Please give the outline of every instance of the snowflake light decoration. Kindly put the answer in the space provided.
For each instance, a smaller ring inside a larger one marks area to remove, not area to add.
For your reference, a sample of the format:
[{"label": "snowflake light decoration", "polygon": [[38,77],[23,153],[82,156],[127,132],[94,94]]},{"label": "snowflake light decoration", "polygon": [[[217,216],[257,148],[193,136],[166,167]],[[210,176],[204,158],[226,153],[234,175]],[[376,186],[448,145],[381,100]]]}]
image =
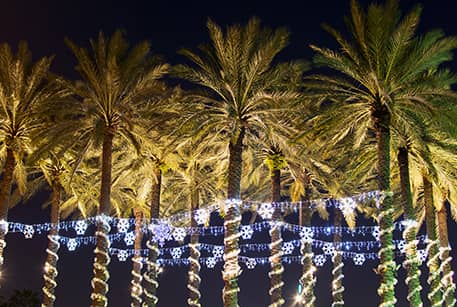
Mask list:
[{"label": "snowflake light decoration", "polygon": [[166,241],[172,240],[172,232],[171,228],[168,224],[160,223],[161,224],[152,225],[151,229],[152,233],[152,240],[159,243],[159,245],[163,246]]},{"label": "snowflake light decoration", "polygon": [[121,233],[123,233],[127,232],[130,226],[129,221],[128,219],[119,219],[118,223],[117,224],[118,231]]},{"label": "snowflake light decoration", "polygon": [[326,261],[326,256],[324,255],[315,255],[313,259],[315,264],[320,267],[324,265]]},{"label": "snowflake light decoration", "polygon": [[77,239],[71,238],[67,241],[67,247],[69,251],[75,251],[76,248],[78,244],[76,240]]},{"label": "snowflake light decoration", "polygon": [[260,215],[262,218],[263,219],[271,219],[274,212],[274,209],[271,203],[264,203],[262,204],[261,204],[259,209],[257,210]]},{"label": "snowflake light decoration", "polygon": [[335,251],[335,249],[333,245],[334,244],[328,243],[324,245],[323,245],[322,249],[325,254],[328,255],[333,255]]},{"label": "snowflake light decoration", "polygon": [[338,208],[342,211],[345,216],[348,215],[352,214],[352,212],[356,209],[357,203],[350,197],[346,197],[339,200]]},{"label": "snowflake light decoration", "polygon": [[375,226],[372,232],[372,236],[377,240],[381,239],[380,238],[380,231],[379,226]]},{"label": "snowflake light decoration", "polygon": [[197,209],[195,212],[194,216],[194,220],[198,223],[196,224],[202,225],[206,224],[208,222],[210,215],[210,213],[205,209]]},{"label": "snowflake light decoration", "polygon": [[87,223],[85,221],[81,220],[77,221],[76,222],[74,228],[76,232],[77,235],[84,235],[87,229]]},{"label": "snowflake light decoration", "polygon": [[31,239],[33,236],[35,232],[35,231],[32,225],[26,225],[23,231],[23,233],[26,239]]},{"label": "snowflake light decoration", "polygon": [[242,225],[240,229],[240,231],[242,239],[246,240],[251,239],[254,232],[253,228],[251,226],[247,225]]},{"label": "snowflake light decoration", "polygon": [[224,247],[220,246],[215,246],[212,251],[213,255],[215,258],[219,258],[223,257],[224,253]]},{"label": "snowflake light decoration", "polygon": [[182,253],[182,252],[181,248],[177,247],[178,248],[172,248],[170,252],[170,253],[173,258],[173,259],[177,259],[181,257]]},{"label": "snowflake light decoration", "polygon": [[285,255],[291,254],[295,248],[292,242],[285,242],[282,247],[282,250]]},{"label": "snowflake light decoration", "polygon": [[365,261],[366,260],[364,255],[362,254],[355,254],[353,258],[354,264],[359,266],[363,265],[363,264]]},{"label": "snowflake light decoration", "polygon": [[426,261],[428,255],[427,254],[427,250],[423,249],[421,250],[416,251],[418,252],[418,258],[421,263],[424,263],[422,262]]},{"label": "snowflake light decoration", "polygon": [[128,256],[128,252],[125,250],[120,250],[117,255],[119,261],[123,262],[127,260]]},{"label": "snowflake light decoration", "polygon": [[397,247],[401,253],[405,253],[406,245],[404,240],[402,240],[397,243]]},{"label": "snowflake light decoration", "polygon": [[179,227],[175,228],[174,229],[172,235],[175,240],[178,241],[183,241],[187,234],[185,228]]},{"label": "snowflake light decoration", "polygon": [[256,265],[257,264],[256,259],[252,258],[248,258],[250,259],[247,259],[246,263],[246,267],[249,269],[254,269]]},{"label": "snowflake light decoration", "polygon": [[307,243],[313,242],[312,241],[314,236],[314,232],[312,228],[308,227],[302,227],[299,234],[302,239]]},{"label": "snowflake light decoration", "polygon": [[210,257],[206,259],[206,266],[209,268],[214,268],[216,264],[216,259],[214,257]]},{"label": "snowflake light decoration", "polygon": [[134,244],[135,238],[135,234],[134,232],[130,232],[125,234],[124,241],[127,246],[130,246]]}]

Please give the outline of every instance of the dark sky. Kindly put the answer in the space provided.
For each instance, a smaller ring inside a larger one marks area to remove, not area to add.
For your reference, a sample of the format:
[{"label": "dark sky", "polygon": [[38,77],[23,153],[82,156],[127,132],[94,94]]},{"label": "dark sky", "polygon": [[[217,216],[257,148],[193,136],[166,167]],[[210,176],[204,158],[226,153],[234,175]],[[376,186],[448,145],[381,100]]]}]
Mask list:
[{"label": "dark sky", "polygon": [[[146,39],[151,41],[154,51],[163,55],[173,64],[183,60],[175,52],[182,47],[193,47],[208,40],[205,25],[208,16],[223,26],[234,22],[244,22],[251,16],[258,16],[270,27],[287,26],[292,33],[290,46],[279,57],[284,60],[301,58],[310,59],[312,55],[307,45],[311,43],[332,47],[332,42],[320,27],[323,22],[336,26],[342,26],[343,15],[348,14],[349,0],[341,0],[252,2],[232,1],[187,1],[181,3],[177,1],[129,1],[75,0],[71,1],[43,0],[36,1],[24,0],[2,1],[0,12],[0,41],[16,45],[19,40],[27,40],[35,57],[55,54],[54,71],[69,77],[74,77],[73,68],[75,61],[63,42],[65,36],[80,44],[84,44],[100,30],[110,33],[117,28],[126,29],[129,40],[134,43]],[[43,235],[33,240],[24,240],[22,235],[11,234],[8,238],[5,272],[0,294],[7,296],[14,289],[28,288],[40,291],[46,241]],[[91,248],[86,248],[74,253],[68,253],[64,248],[61,253],[56,307],[80,307],[89,305],[89,301],[92,255]],[[350,264],[346,266],[345,295],[347,306],[375,306],[379,302],[376,292],[378,277],[372,272],[373,262],[361,268]],[[456,1],[428,0],[421,3],[425,6],[420,31],[435,28],[443,28],[447,34],[457,35]],[[268,285],[267,268],[245,271],[240,279],[241,289],[240,304],[247,307],[268,306]],[[159,306],[185,306],[187,291],[185,287],[186,277],[184,269],[167,269],[163,275],[159,291],[160,301]],[[129,307],[130,264],[113,260],[110,269],[111,273],[109,298],[111,307]],[[220,291],[223,285],[220,276],[220,266],[213,270],[203,269],[202,274],[203,306],[221,306]],[[39,210],[45,196],[41,195],[32,201],[11,210],[10,220],[32,223],[48,221],[48,212]],[[328,264],[318,271],[317,306],[330,306],[331,298],[330,271],[332,267]],[[289,307],[296,288],[299,271],[299,266],[288,266],[286,270],[286,281],[285,294]],[[401,268],[398,286],[399,306],[407,306],[404,282],[404,272]],[[401,2],[402,7],[411,8],[417,1],[406,0]],[[450,229],[452,244],[456,239],[456,228],[453,224]],[[451,67],[457,68],[454,62]]]}]

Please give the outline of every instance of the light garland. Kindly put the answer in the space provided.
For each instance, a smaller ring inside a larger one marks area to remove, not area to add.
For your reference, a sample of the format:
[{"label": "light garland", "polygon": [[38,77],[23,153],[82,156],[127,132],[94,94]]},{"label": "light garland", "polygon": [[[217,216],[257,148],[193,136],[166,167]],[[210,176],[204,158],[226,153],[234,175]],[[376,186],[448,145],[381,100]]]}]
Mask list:
[{"label": "light garland", "polygon": [[142,267],[143,265],[142,260],[140,255],[135,255],[132,260],[133,264],[133,268],[131,272],[132,276],[133,277],[131,282],[132,286],[131,291],[132,302],[131,306],[141,306],[142,300],[143,289],[141,283],[143,278],[141,273]]},{"label": "light garland", "polygon": [[455,296],[456,286],[453,281],[453,277],[454,273],[451,267],[451,262],[452,258],[450,254],[451,249],[450,246],[440,246],[440,255],[441,265],[440,270],[442,274],[443,287],[444,292],[443,293],[445,303],[446,301],[446,306],[456,306],[456,300]]},{"label": "light garland", "polygon": [[187,287],[189,289],[190,293],[189,297],[187,301],[189,306],[195,307],[199,307],[201,306],[199,302],[200,298],[201,298],[201,294],[199,290],[199,286],[201,281],[199,274],[201,266],[199,262],[200,258],[200,252],[198,246],[198,242],[189,244],[190,251],[189,262],[190,266],[188,274],[189,281]]},{"label": "light garland", "polygon": [[313,307],[315,302],[316,298],[314,294],[314,286],[316,282],[315,271],[316,273],[316,268],[313,264],[313,254],[311,245],[308,240],[302,238],[301,246],[302,262],[303,268],[303,272],[300,278],[300,283],[303,288],[302,292],[300,293],[299,302],[306,306]]},{"label": "light garland", "polygon": [[233,298],[239,291],[237,280],[238,276],[242,273],[238,261],[238,256],[240,252],[238,245],[238,241],[240,236],[239,227],[241,222],[240,201],[235,199],[233,200],[228,200],[225,205],[225,212],[224,227],[225,231],[224,242],[225,252],[223,256],[224,264],[222,275],[225,285],[223,291],[223,299],[224,303],[232,301],[237,302]]},{"label": "light garland", "polygon": [[147,271],[144,275],[145,287],[144,285],[145,304],[142,306],[155,306],[158,301],[158,297],[156,296],[156,292],[159,285],[157,278],[159,271],[159,267],[157,263],[157,260],[159,253],[158,245],[151,240],[148,240],[146,244],[149,251],[148,257],[146,261],[147,265]]},{"label": "light garland", "polygon": [[107,269],[110,262],[110,257],[108,253],[110,245],[108,234],[110,230],[109,217],[105,215],[100,215],[96,217],[97,225],[97,229],[96,233],[97,241],[97,245],[95,249],[94,272],[94,276],[92,280],[92,290],[91,298],[94,306],[99,306],[104,307],[108,306],[108,301],[106,295],[108,291],[108,286],[107,282],[109,278],[109,273]]},{"label": "light garland", "polygon": [[415,220],[404,220],[402,224],[406,227],[403,232],[403,238],[406,243],[404,248],[406,253],[406,257],[404,261],[404,266],[407,271],[407,276],[405,282],[408,287],[408,293],[407,298],[411,305],[419,307],[423,306],[421,298],[420,292],[422,288],[420,284],[420,269],[419,271],[420,261],[417,252],[417,246],[419,242],[416,238],[417,229],[419,225]]},{"label": "light garland", "polygon": [[3,254],[6,247],[6,244],[5,237],[9,230],[9,224],[7,220],[1,219],[0,222],[0,278],[2,277],[1,270],[3,268],[4,258]]},{"label": "light garland", "polygon": [[[272,299],[270,307],[278,307],[282,306],[285,302],[282,296],[282,288],[284,284],[282,280],[282,275],[284,271],[284,267],[282,266],[281,257],[283,256],[282,249],[282,245],[281,228],[279,223],[273,223],[273,224],[269,232],[272,241],[270,246],[271,254],[269,258],[269,262],[271,263],[271,271],[269,272],[269,276],[271,283],[269,291],[270,296]],[[252,263],[249,264],[252,266]]]},{"label": "light garland", "polygon": [[58,274],[58,271],[56,267],[56,262],[57,264],[59,258],[57,253],[59,249],[60,245],[57,233],[59,233],[57,229],[53,232],[57,234],[48,234],[49,245],[46,249],[47,256],[44,267],[44,285],[42,289],[44,294],[43,301],[43,306],[53,306],[56,298],[54,292],[57,285],[56,278]]},{"label": "light garland", "polygon": [[434,240],[428,240],[427,249],[428,258],[427,265],[429,269],[429,276],[427,281],[430,286],[430,292],[428,293],[428,297],[433,307],[443,306],[443,300],[441,292],[442,291],[441,286],[440,268],[439,259],[439,255],[440,239]]},{"label": "light garland", "polygon": [[343,285],[344,274],[343,273],[344,262],[342,260],[343,257],[341,251],[335,251],[332,257],[333,264],[337,264],[332,270],[333,279],[332,284],[332,296],[334,299],[332,303],[332,307],[344,306],[343,293],[345,289]]}]

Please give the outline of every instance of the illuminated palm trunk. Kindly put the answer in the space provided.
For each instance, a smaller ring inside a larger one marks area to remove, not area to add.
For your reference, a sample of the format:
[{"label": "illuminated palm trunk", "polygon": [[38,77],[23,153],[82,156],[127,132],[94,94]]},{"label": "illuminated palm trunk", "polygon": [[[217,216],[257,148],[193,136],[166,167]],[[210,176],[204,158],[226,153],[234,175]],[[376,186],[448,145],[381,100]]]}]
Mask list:
[{"label": "illuminated palm trunk", "polygon": [[403,147],[399,148],[397,157],[400,173],[401,201],[404,213],[405,227],[403,234],[403,238],[405,241],[406,257],[404,263],[407,273],[406,282],[408,289],[408,293],[407,298],[411,307],[417,307],[422,306],[422,302],[420,293],[421,289],[420,280],[420,262],[417,253],[417,224],[413,205],[410,181],[408,149]]},{"label": "illuminated palm trunk", "polygon": [[143,226],[143,215],[142,211],[138,209],[134,209],[135,223],[135,236],[134,249],[135,253],[132,259],[133,264],[132,269],[132,276],[131,285],[132,283],[131,294],[132,300],[131,307],[140,307],[142,303],[142,296],[143,292],[142,283],[142,266],[141,253],[143,234],[142,230]]},{"label": "illuminated palm trunk", "polygon": [[238,262],[239,248],[238,242],[239,238],[239,228],[241,220],[241,215],[239,203],[235,201],[240,199],[240,187],[242,167],[242,157],[244,133],[244,128],[241,128],[240,132],[234,141],[230,140],[229,147],[228,189],[227,196],[229,201],[226,205],[226,210],[224,220],[224,268],[222,275],[224,281],[223,298],[224,307],[234,307],[238,306],[238,294],[239,290],[238,283],[238,277],[241,272]]},{"label": "illuminated palm trunk", "polygon": [[104,307],[108,306],[108,300],[106,296],[109,288],[108,283],[109,277],[108,266],[110,262],[109,250],[110,246],[110,242],[108,236],[110,229],[109,221],[110,207],[111,180],[112,164],[112,147],[114,132],[108,126],[104,134],[102,153],[102,176],[100,196],[100,201],[98,210],[98,214],[96,222],[96,241],[95,256],[93,268],[94,275],[92,282],[91,307]]},{"label": "illuminated palm trunk", "polygon": [[16,163],[13,151],[9,148],[5,151],[7,152],[4,171],[2,180],[0,186],[0,278],[1,276],[1,271],[3,266],[4,260],[3,254],[5,249],[6,245],[5,237],[8,231],[7,216],[8,218],[9,201],[12,185],[13,179],[13,175]]},{"label": "illuminated palm trunk", "polygon": [[48,246],[46,250],[47,256],[44,268],[44,272],[43,279],[44,277],[43,298],[43,307],[50,307],[54,306],[55,300],[55,289],[57,285],[56,278],[58,274],[57,263],[59,258],[57,254],[60,246],[58,236],[59,232],[61,187],[59,182],[59,178],[55,176],[52,183],[52,192],[51,215],[51,228],[48,235]]},{"label": "illuminated palm trunk", "polygon": [[380,263],[378,267],[378,271],[381,276],[381,282],[378,291],[381,300],[380,307],[393,307],[396,302],[395,292],[396,278],[396,265],[394,257],[393,230],[394,232],[393,217],[394,209],[392,205],[392,198],[390,182],[390,114],[384,104],[378,102],[377,110],[373,112],[372,117],[376,134],[377,150],[377,163],[378,187],[380,191],[384,193],[384,200],[379,204],[380,214],[379,212],[378,222],[380,229],[380,235],[381,247],[379,253]]},{"label": "illuminated palm trunk", "polygon": [[[158,243],[152,240],[152,234],[150,234],[150,238],[147,242],[148,252],[147,266],[147,270],[144,275],[144,305],[149,307],[156,306],[157,302],[158,302],[157,291],[159,284],[157,279],[158,279],[159,268],[157,264],[157,260],[159,256],[159,252]],[[160,218],[160,200],[162,176],[162,172],[159,166],[160,165],[156,165],[153,170],[155,177],[156,182],[152,186],[152,195],[150,211],[151,220]]]},{"label": "illuminated palm trunk", "polygon": [[342,224],[342,214],[339,209],[335,208],[334,211],[334,224],[335,228],[334,239],[334,245],[335,249],[333,257],[333,268],[332,273],[333,277],[332,286],[332,296],[333,298],[332,307],[340,307],[344,306],[344,299],[343,295],[344,291],[343,280],[344,277],[343,272],[343,267],[344,265],[342,257],[342,248],[341,244],[342,240],[342,234],[341,230]]},{"label": "illuminated palm trunk", "polygon": [[423,175],[424,197],[426,216],[426,224],[428,241],[427,248],[428,258],[427,265],[429,269],[429,274],[428,281],[430,288],[428,295],[429,300],[432,307],[443,306],[443,302],[441,282],[440,271],[440,265],[439,252],[440,242],[437,235],[436,212],[434,204],[432,183]]},{"label": "illuminated palm trunk", "polygon": [[[190,238],[189,246],[190,250],[189,259],[188,285],[187,287],[189,291],[188,305],[192,307],[201,307],[200,300],[201,295],[199,290],[201,279],[199,274],[200,272],[200,265],[199,261],[200,257],[199,244],[199,236],[197,232],[191,233]],[[194,190],[197,188],[193,187],[191,194],[191,226],[194,230],[198,225],[195,219],[195,213],[199,206],[198,192]]]},{"label": "illuminated palm trunk", "polygon": [[[300,279],[300,283],[302,287],[301,302],[307,307],[314,307],[316,299],[314,292],[314,288],[316,283],[316,279],[315,275],[316,269],[313,263],[313,259],[312,240],[307,240],[303,238],[301,240],[302,268],[303,270]],[[312,212],[311,208],[305,207],[307,208],[303,208],[303,226],[309,227],[311,226]],[[309,202],[306,202],[306,206],[308,206]]]},{"label": "illuminated palm trunk", "polygon": [[[269,258],[271,268],[269,273],[270,281],[270,288],[269,292],[271,301],[270,306],[275,307],[281,306],[284,304],[284,300],[282,296],[282,288],[284,284],[282,280],[282,275],[284,271],[282,263],[282,241],[280,224],[276,223],[280,218],[280,209],[276,208],[273,214],[273,223],[270,230],[271,244],[271,254]],[[280,188],[280,169],[272,169],[271,179],[272,195],[272,203],[281,201]]]},{"label": "illuminated palm trunk", "polygon": [[456,305],[455,293],[456,287],[453,279],[454,271],[452,270],[451,263],[450,248],[449,244],[447,222],[446,201],[443,201],[441,208],[438,211],[438,230],[440,241],[440,254],[441,266],[442,280],[444,291],[443,293],[445,302],[448,307]]}]

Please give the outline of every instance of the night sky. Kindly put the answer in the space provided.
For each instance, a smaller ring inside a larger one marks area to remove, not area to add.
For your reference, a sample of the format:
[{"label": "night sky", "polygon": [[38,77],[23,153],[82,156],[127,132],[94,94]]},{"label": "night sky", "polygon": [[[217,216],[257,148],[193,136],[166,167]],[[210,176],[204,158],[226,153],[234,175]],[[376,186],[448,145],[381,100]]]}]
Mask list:
[{"label": "night sky", "polygon": [[[79,0],[69,1],[37,0],[2,1],[0,12],[0,42],[7,42],[14,46],[21,40],[28,41],[35,58],[52,54],[56,56],[52,70],[69,78],[75,78],[74,67],[75,61],[71,53],[64,43],[64,36],[83,46],[102,29],[107,35],[120,28],[126,30],[128,40],[133,43],[143,40],[151,41],[154,52],[163,55],[172,65],[185,60],[175,52],[183,47],[194,48],[199,44],[208,41],[205,23],[209,17],[222,26],[236,22],[244,23],[252,16],[258,16],[269,27],[287,26],[292,34],[290,44],[280,56],[281,60],[305,58],[310,61],[312,54],[307,44],[313,43],[323,46],[333,47],[333,42],[319,25],[325,22],[341,29],[343,16],[348,14],[349,0],[341,0],[253,2],[221,1],[190,1],[182,3],[175,1],[123,1]],[[42,270],[44,262],[46,242],[45,236],[37,236],[32,240],[25,240],[22,234],[11,234],[7,236],[6,262],[0,295],[7,296],[15,289],[32,289],[40,293],[42,285]],[[92,275],[92,247],[86,247],[70,254],[64,246],[60,253],[56,307],[76,307],[89,306],[90,282]],[[348,306],[375,306],[379,303],[377,294],[378,278],[373,272],[375,262],[370,262],[362,267],[356,267],[350,262],[345,267],[345,299]],[[424,8],[420,31],[441,28],[448,34],[457,35],[456,11],[457,3],[453,1],[428,0],[423,2]],[[244,270],[240,280],[241,291],[239,297],[241,307],[268,306],[268,267],[262,267],[252,271]],[[159,306],[185,306],[187,297],[185,268],[167,268],[160,280],[159,295],[160,299]],[[111,276],[109,298],[111,307],[124,307],[130,304],[129,290],[131,263],[113,260],[110,269]],[[10,211],[10,220],[31,223],[48,222],[49,212],[40,208],[47,196],[43,193],[26,204],[22,204]],[[202,306],[222,306],[221,296],[222,282],[219,266],[212,270],[202,269]],[[324,267],[318,269],[318,281],[316,289],[317,306],[331,306],[331,265],[329,261]],[[286,266],[284,295],[287,301],[286,306],[291,306],[301,268],[297,265]],[[398,306],[407,306],[404,279],[404,269],[399,269]],[[457,241],[457,228],[452,221],[450,231],[451,244]],[[404,9],[411,8],[417,1],[400,1]],[[426,290],[426,270],[423,266],[423,285]],[[316,224],[324,225],[328,223],[315,219]],[[456,71],[457,66],[455,62],[449,65]],[[423,292],[424,304],[428,306],[424,290]],[[455,261],[451,264],[456,269],[457,265]],[[452,255],[457,260],[457,253]]]}]

